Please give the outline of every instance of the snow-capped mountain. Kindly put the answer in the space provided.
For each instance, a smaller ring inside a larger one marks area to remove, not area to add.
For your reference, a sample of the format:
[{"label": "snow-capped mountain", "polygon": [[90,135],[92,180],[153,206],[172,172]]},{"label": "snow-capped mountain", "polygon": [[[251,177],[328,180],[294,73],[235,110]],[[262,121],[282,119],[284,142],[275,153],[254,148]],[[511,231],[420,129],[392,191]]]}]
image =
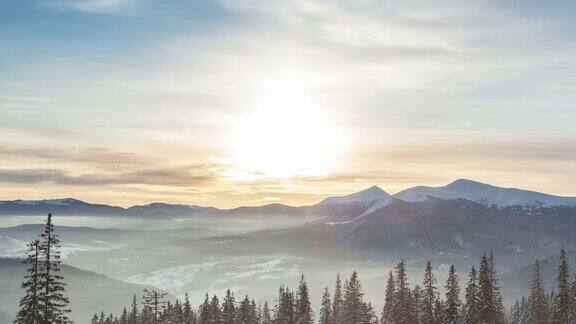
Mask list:
[{"label": "snow-capped mountain", "polygon": [[361,191],[344,196],[334,197],[330,197],[323,200],[318,205],[338,204],[359,203],[365,203],[372,202],[388,198],[391,196],[380,188],[376,186],[371,187]]},{"label": "snow-capped mountain", "polygon": [[576,206],[576,197],[565,197],[546,194],[533,191],[513,188],[503,188],[475,181],[463,179],[459,179],[445,186],[435,187],[418,186],[404,190],[394,195],[395,198],[409,202],[423,201],[431,197],[442,199],[464,199],[477,202],[481,202],[490,205],[495,205],[501,208],[513,206],[541,205],[544,206]]}]

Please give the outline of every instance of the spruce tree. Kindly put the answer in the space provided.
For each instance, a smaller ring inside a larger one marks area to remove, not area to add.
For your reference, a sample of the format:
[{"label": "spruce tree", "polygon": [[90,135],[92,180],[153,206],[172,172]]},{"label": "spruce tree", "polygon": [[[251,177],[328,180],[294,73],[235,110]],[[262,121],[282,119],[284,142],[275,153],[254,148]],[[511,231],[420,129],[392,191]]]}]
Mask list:
[{"label": "spruce tree", "polygon": [[226,296],[223,303],[222,310],[222,323],[225,324],[235,324],[236,314],[235,299],[233,293],[232,293],[229,288],[226,293]]},{"label": "spruce tree", "polygon": [[378,324],[378,318],[371,303],[369,302],[367,303],[363,303],[363,318],[361,323],[368,324]]},{"label": "spruce tree", "polygon": [[126,307],[124,307],[123,310],[121,317],[119,322],[122,324],[128,324],[128,313]]},{"label": "spruce tree", "polygon": [[363,294],[357,272],[355,270],[351,276],[346,287],[343,305],[343,323],[361,323],[363,316]]},{"label": "spruce tree", "polygon": [[240,304],[240,306],[238,310],[238,324],[251,324],[251,306],[250,301],[247,295],[245,297]]},{"label": "spruce tree", "polygon": [[510,323],[508,324],[524,324],[519,301],[517,299],[515,303],[512,307],[510,311]]},{"label": "spruce tree", "polygon": [[555,323],[563,324],[568,322],[570,318],[571,303],[569,281],[569,268],[566,253],[563,247],[560,252],[560,263],[558,267],[558,271],[556,281],[557,281],[556,296],[554,303],[553,315],[553,319]]},{"label": "spruce tree", "polygon": [[420,319],[421,323],[426,324],[436,324],[436,315],[434,311],[435,305],[438,295],[436,284],[436,280],[432,271],[431,263],[428,261],[426,265],[424,276],[421,301],[422,299]]},{"label": "spruce tree", "polygon": [[271,324],[272,322],[272,318],[269,306],[267,300],[264,304],[262,312],[262,323],[260,324]]},{"label": "spruce tree", "polygon": [[337,275],[335,284],[333,301],[332,306],[333,308],[332,313],[334,324],[344,324],[343,319],[343,298],[341,278],[339,272]]},{"label": "spruce tree", "polygon": [[480,316],[479,294],[479,290],[477,273],[474,267],[472,267],[468,276],[469,280],[466,288],[465,299],[465,315],[464,322],[467,324],[475,324],[479,322]]},{"label": "spruce tree", "polygon": [[381,324],[391,324],[395,322],[394,312],[395,308],[395,298],[396,288],[394,278],[392,271],[390,271],[387,283],[385,295],[385,301],[382,312],[381,319]]},{"label": "spruce tree", "polygon": [[485,253],[481,260],[479,279],[479,307],[480,321],[482,322],[498,324],[504,321],[505,314],[503,309],[502,298],[499,291],[493,255],[491,253],[489,258]]},{"label": "spruce tree", "polygon": [[444,323],[451,324],[455,324],[459,322],[460,316],[460,309],[462,305],[460,298],[460,288],[459,284],[458,279],[454,265],[450,266],[448,277],[445,288],[446,290],[446,299],[444,313]]},{"label": "spruce tree", "polygon": [[206,292],[204,301],[199,310],[199,317],[198,319],[200,324],[206,324],[210,323],[212,318],[211,317],[210,306],[210,302],[208,294]]},{"label": "spruce tree", "polygon": [[20,308],[18,313],[16,323],[29,323],[34,324],[39,323],[43,320],[41,312],[42,306],[40,302],[40,279],[42,268],[41,270],[40,249],[40,240],[35,240],[28,244],[28,249],[27,258],[22,262],[28,265],[27,273],[24,277],[24,282],[22,282],[21,287],[25,290],[25,294],[20,301]]},{"label": "spruce tree", "polygon": [[321,306],[319,317],[319,324],[333,324],[332,311],[332,304],[330,298],[330,294],[328,288],[329,287],[325,287],[322,297]]},{"label": "spruce tree", "polygon": [[221,312],[219,300],[216,295],[214,295],[211,300],[209,307],[210,316],[212,323],[220,323],[221,321]]},{"label": "spruce tree", "polygon": [[185,300],[183,308],[183,310],[184,324],[190,324],[194,323],[193,318],[193,314],[194,316],[189,300],[188,293],[186,293],[185,296]]},{"label": "spruce tree", "polygon": [[308,288],[305,280],[303,274],[300,280],[297,298],[296,301],[296,313],[297,319],[296,324],[313,324],[313,312],[311,306]]},{"label": "spruce tree", "polygon": [[543,285],[541,273],[541,269],[539,261],[536,261],[533,267],[533,278],[531,284],[531,288],[529,298],[528,298],[530,314],[530,318],[531,322],[537,324],[546,323],[548,319],[546,308],[546,293]]},{"label": "spruce tree", "polygon": [[415,314],[412,313],[413,306],[411,293],[408,284],[408,278],[406,270],[406,265],[403,259],[396,267],[395,272],[396,276],[395,280],[396,288],[395,299],[394,316],[397,324],[410,324],[414,323]]},{"label": "spruce tree", "polygon": [[128,324],[137,324],[138,318],[138,312],[137,305],[136,296],[134,293],[130,312],[128,318]]},{"label": "spruce tree", "polygon": [[61,263],[60,254],[60,242],[57,235],[54,232],[54,226],[52,222],[52,214],[48,214],[44,232],[40,236],[40,251],[43,259],[42,266],[42,270],[40,278],[40,293],[38,297],[40,301],[42,309],[41,311],[44,322],[50,323],[54,322],[65,323],[70,321],[66,314],[70,312],[67,306],[69,302],[68,298],[64,296],[66,284],[63,281],[63,277],[59,275]]},{"label": "spruce tree", "polygon": [[144,293],[142,297],[142,303],[144,308],[148,310],[148,314],[151,316],[151,320],[153,324],[157,324],[159,321],[159,316],[162,309],[166,304],[166,300],[165,302],[164,299],[168,293],[161,293],[155,290],[144,289]]}]

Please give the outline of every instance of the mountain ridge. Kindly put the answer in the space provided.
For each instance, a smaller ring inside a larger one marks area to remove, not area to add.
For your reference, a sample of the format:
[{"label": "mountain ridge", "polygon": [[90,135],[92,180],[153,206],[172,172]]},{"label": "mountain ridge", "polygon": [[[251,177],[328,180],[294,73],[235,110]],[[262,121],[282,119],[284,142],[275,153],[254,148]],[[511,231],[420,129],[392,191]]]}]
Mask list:
[{"label": "mountain ridge", "polygon": [[576,197],[559,196],[530,190],[500,187],[468,179],[458,179],[446,185],[437,187],[423,186],[412,187],[391,195],[376,185],[353,193],[340,196],[328,197],[313,205],[301,206],[294,206],[278,203],[255,206],[240,206],[235,208],[225,209],[188,204],[174,204],[159,202],[131,206],[126,208],[107,204],[95,204],[72,198],[32,200],[12,200],[0,201],[0,215],[41,215],[50,212],[61,215],[98,216],[102,215],[111,216],[126,216],[164,218],[182,216],[209,215],[232,215],[290,213],[299,214],[330,213],[353,209],[357,210],[349,217],[356,217],[367,214],[384,207],[396,199],[411,202],[423,201],[432,197],[442,199],[464,199],[495,206],[499,208],[514,206],[576,206]]}]

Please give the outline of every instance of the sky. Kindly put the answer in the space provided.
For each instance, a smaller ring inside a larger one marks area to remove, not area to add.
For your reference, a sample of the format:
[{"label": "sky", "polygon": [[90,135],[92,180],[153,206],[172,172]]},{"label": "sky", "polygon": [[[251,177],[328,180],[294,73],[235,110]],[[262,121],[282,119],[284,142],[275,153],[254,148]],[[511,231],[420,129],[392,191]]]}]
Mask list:
[{"label": "sky", "polygon": [[347,194],[376,184],[391,194],[414,185],[443,185],[461,177],[508,187],[516,187],[576,197],[576,3],[572,1],[512,1],[238,0],[197,1],[187,0],[1,0],[0,5],[0,200],[72,197],[88,201],[126,206],[159,201],[222,207],[276,203],[299,205],[312,204],[327,196]]}]

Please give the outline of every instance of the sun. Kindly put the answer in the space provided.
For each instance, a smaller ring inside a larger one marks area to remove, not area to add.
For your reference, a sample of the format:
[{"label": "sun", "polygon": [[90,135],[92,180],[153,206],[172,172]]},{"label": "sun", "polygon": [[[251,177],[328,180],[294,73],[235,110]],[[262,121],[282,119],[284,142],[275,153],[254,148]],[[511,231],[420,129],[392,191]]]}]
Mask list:
[{"label": "sun", "polygon": [[309,96],[302,92],[285,89],[267,94],[266,99],[251,112],[242,118],[236,123],[232,147],[234,169],[229,172],[230,177],[239,180],[249,180],[261,178],[283,178],[321,176],[327,175],[334,170],[344,149],[344,144],[342,131],[337,125],[331,116],[321,109],[321,105],[317,103]]}]

